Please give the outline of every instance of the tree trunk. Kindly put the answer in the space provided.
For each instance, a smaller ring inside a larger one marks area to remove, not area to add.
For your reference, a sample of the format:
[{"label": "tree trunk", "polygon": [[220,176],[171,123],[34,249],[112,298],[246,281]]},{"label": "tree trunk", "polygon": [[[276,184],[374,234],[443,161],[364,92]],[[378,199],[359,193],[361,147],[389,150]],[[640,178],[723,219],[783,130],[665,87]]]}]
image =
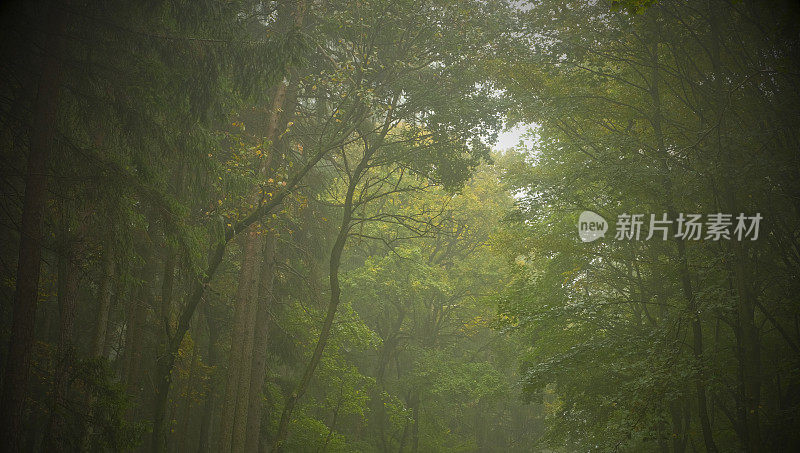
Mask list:
[{"label": "tree trunk", "polygon": [[[238,232],[247,230],[253,224],[264,218],[282,204],[283,200],[292,192],[314,166],[332,149],[344,140],[340,138],[334,143],[321,145],[315,154],[287,181],[283,189],[278,191],[275,195],[256,208],[248,215],[232,227],[227,228],[217,244],[212,247],[205,272],[193,282],[190,293],[183,309],[178,317],[175,333],[170,337],[169,348],[158,360],[162,362],[158,368],[157,381],[169,383],[171,370],[174,364],[176,354],[193,318],[195,312],[203,297],[206,287],[213,277],[224,257],[227,243],[237,236]],[[295,15],[295,26],[302,25],[304,1],[298,0]],[[156,386],[156,406],[165,406],[167,395],[158,390],[162,386]],[[355,122],[339,136],[346,137],[355,129]],[[161,430],[160,421],[154,418],[154,431]],[[275,123],[275,131],[281,131],[276,127],[281,124],[285,129],[285,122]],[[290,110],[284,107],[284,111]],[[284,122],[288,117],[284,116]]]},{"label": "tree trunk", "polygon": [[[106,358],[107,348],[107,331],[111,300],[115,266],[114,259],[114,239],[110,225],[107,229],[101,264],[101,277],[97,297],[98,301],[96,321],[89,353],[89,358]],[[92,433],[92,427],[90,423],[86,423],[82,437],[82,450],[87,450]],[[94,415],[93,407],[95,400],[94,395],[86,395],[86,404],[90,411],[87,418],[91,419]]]},{"label": "tree trunk", "polygon": [[[237,289],[231,349],[222,418],[219,451],[224,452],[232,451],[237,452],[242,451],[245,446],[252,361],[257,292],[261,275],[263,244],[261,226],[255,225],[250,227],[244,239],[239,285]],[[276,153],[275,148],[279,123],[285,99],[286,87],[283,83],[279,83],[274,92],[266,128],[265,137],[271,148],[268,159],[262,161],[258,174],[261,178],[265,178],[268,172],[271,158]],[[250,196],[251,205],[259,203],[261,198],[260,189],[256,189]]]},{"label": "tree trunk", "polygon": [[755,309],[754,296],[748,282],[749,277],[743,263],[746,255],[742,251],[741,245],[734,243],[734,267],[733,272],[734,284],[739,301],[737,305],[737,340],[740,376],[742,383],[741,389],[743,410],[740,411],[740,422],[743,426],[746,437],[745,441],[747,452],[756,452],[761,450],[760,429],[759,422],[761,379],[760,340],[758,330],[755,323]]},{"label": "tree trunk", "polygon": [[[748,258],[743,243],[731,240],[730,248],[733,255],[733,265],[730,273],[739,301],[737,305],[737,333],[741,386],[744,409],[739,411],[743,432],[746,438],[742,439],[748,452],[756,452],[761,450],[759,419],[760,391],[761,384],[760,371],[760,341],[758,329],[755,324],[755,298],[750,283],[751,276],[747,269]],[[723,72],[720,53],[722,48],[719,15],[715,14],[713,2],[709,1],[708,7],[712,36],[710,51],[714,77],[714,106],[717,121],[715,143],[718,158],[723,167],[723,191],[722,204],[726,212],[733,214],[741,212],[732,183],[738,177],[735,159],[731,148],[725,145],[725,116],[726,104],[729,94],[724,88],[722,83],[726,76]]]},{"label": "tree trunk", "polygon": [[153,433],[152,438],[154,451],[162,451],[165,447],[163,441],[163,424],[171,381],[171,372],[174,366],[175,359],[183,339],[191,324],[194,312],[205,292],[205,288],[216,271],[224,256],[226,242],[221,242],[212,248],[207,269],[206,275],[195,280],[187,305],[180,315],[178,322],[177,332],[169,338],[167,350],[157,359],[156,368],[156,383],[154,401],[155,408],[153,420]]},{"label": "tree trunk", "polygon": [[[695,358],[702,368],[704,362],[703,355],[703,337],[699,311],[697,306],[696,297],[692,287],[685,250],[685,244],[683,240],[678,240],[679,269],[683,294],[687,301],[689,310],[691,317],[693,353]],[[708,416],[706,387],[704,374],[701,369],[695,381],[695,387],[698,406],[698,414],[705,445],[708,452],[716,452],[717,448],[713,438],[713,434]]]},{"label": "tree trunk", "polygon": [[[695,380],[695,388],[698,407],[698,415],[707,452],[715,453],[717,449],[713,436],[708,415],[706,387],[703,370],[703,342],[702,327],[695,294],[692,287],[684,240],[677,238],[678,268],[681,287],[691,318],[693,354],[701,370]],[[656,16],[652,15],[651,27],[655,37],[652,50],[653,60],[651,87],[651,96],[653,104],[653,116],[651,121],[659,153],[663,156],[664,182],[666,199],[670,218],[676,218],[676,209],[674,209],[672,183],[666,163],[667,151],[662,126],[662,115],[659,85],[660,78],[658,44],[660,40],[660,29]]]},{"label": "tree trunk", "polygon": [[189,433],[191,429],[191,420],[192,392],[194,387],[197,364],[197,345],[195,344],[192,350],[192,354],[190,364],[189,374],[187,378],[186,389],[186,396],[184,399],[182,407],[181,414],[183,424],[181,430],[181,442],[175,445],[175,450],[179,452],[186,448],[189,444]]},{"label": "tree trunk", "polygon": [[114,272],[114,251],[113,247],[114,239],[112,232],[108,230],[103,253],[101,268],[102,273],[101,280],[98,291],[98,302],[95,332],[92,339],[91,351],[90,353],[92,357],[102,357],[104,354],[107,333],[108,321],[110,310]]},{"label": "tree trunk", "polygon": [[[66,431],[66,416],[64,412],[67,406],[69,385],[69,376],[74,365],[75,355],[73,342],[75,319],[77,304],[79,276],[78,255],[78,243],[82,238],[78,235],[70,234],[70,220],[69,207],[62,205],[62,218],[59,237],[58,279],[59,337],[56,358],[56,366],[53,382],[49,424],[45,435],[44,446],[47,451],[55,451],[68,446],[68,442],[72,437]],[[78,448],[75,444],[71,448]]]},{"label": "tree trunk", "polygon": [[275,239],[269,235],[264,240],[264,252],[262,268],[262,275],[259,282],[256,321],[254,330],[253,353],[249,395],[245,446],[244,451],[249,452],[258,452],[261,427],[263,405],[261,397],[263,384],[266,374],[267,347],[269,330],[270,314],[273,297],[273,289],[275,270],[274,260],[275,256]]},{"label": "tree trunk", "polygon": [[[228,380],[226,388],[219,450],[224,453],[230,451],[239,452],[244,450],[246,442],[252,369],[252,358],[257,299],[263,248],[262,233],[255,226],[245,235],[239,286],[237,290],[234,328],[232,339]],[[265,138],[271,149],[267,159],[263,159],[257,174],[264,180],[268,173],[270,164],[275,154],[279,133],[284,128],[288,117],[282,113],[286,106],[287,85],[282,82],[276,86],[266,123]],[[251,204],[256,205],[261,201],[260,187],[250,195]],[[287,28],[289,16],[281,12],[277,28]]]},{"label": "tree trunk", "polygon": [[141,378],[142,370],[142,359],[144,342],[142,337],[145,330],[148,308],[155,306],[154,296],[152,287],[156,276],[156,268],[153,258],[153,248],[151,238],[155,236],[155,220],[151,219],[148,228],[140,239],[143,243],[141,254],[142,262],[141,273],[142,277],[135,296],[130,302],[128,309],[128,318],[125,342],[125,361],[124,374],[127,392],[134,402],[130,407],[129,415],[133,416],[140,407],[141,391],[144,386]]},{"label": "tree trunk", "polygon": [[236,296],[236,302],[227,380],[222,416],[219,451],[224,453],[231,451],[242,451],[246,426],[247,406],[251,373],[250,369],[253,343],[253,332],[255,312],[255,295],[260,275],[261,253],[261,233],[253,227],[244,238],[244,243],[240,278]]},{"label": "tree trunk", "polygon": [[[177,326],[174,333],[170,336],[169,349],[159,357],[159,362],[163,362],[157,368],[156,381],[169,383],[171,379],[170,374],[175,362],[175,357],[192,321],[195,312],[202,300],[208,285],[218,269],[224,257],[227,245],[236,235],[278,208],[316,164],[326,155],[328,151],[335,148],[335,144],[321,146],[318,150],[287,182],[284,188],[262,205],[255,209],[246,217],[237,223],[235,227],[230,227],[225,230],[223,237],[219,238],[219,242],[212,246],[205,271],[202,275],[195,278],[183,309],[177,318]],[[157,386],[155,398],[157,407],[166,405],[167,394],[161,391],[162,386]],[[154,430],[161,429],[159,420],[153,418]],[[352,125],[348,130],[342,133],[343,138],[355,129]],[[168,384],[164,389],[169,390]]]},{"label": "tree trunk", "polygon": [[54,141],[56,129],[58,102],[62,72],[62,61],[64,43],[62,38],[66,25],[66,14],[52,4],[47,16],[45,54],[33,114],[30,136],[30,148],[28,156],[20,233],[20,242],[11,330],[0,401],[0,437],[3,441],[5,451],[19,451],[22,447],[22,425],[28,393],[28,380],[38,298],[42,234],[42,220],[46,198],[46,168]]},{"label": "tree trunk", "polygon": [[[213,419],[215,394],[214,390],[215,386],[214,379],[212,376],[212,382],[210,382],[200,427],[198,453],[206,453],[211,451],[212,437],[212,425]],[[218,329],[213,325],[209,307],[205,306],[204,314],[208,330],[208,348],[206,362],[208,366],[213,367],[217,366],[217,355],[216,346],[218,335]]]},{"label": "tree trunk", "polygon": [[340,300],[341,291],[338,274],[343,250],[350,230],[353,211],[353,204],[354,194],[359,181],[368,164],[372,151],[365,149],[365,154],[355,169],[350,180],[343,208],[343,217],[338,234],[330,255],[329,270],[330,296],[324,321],[312,356],[297,387],[287,399],[282,413],[273,448],[274,452],[281,452],[282,444],[288,434],[288,428],[293,410],[298,400],[304,394],[325,349]]},{"label": "tree trunk", "polygon": [[142,344],[141,337],[146,316],[146,306],[149,296],[148,280],[142,282],[128,308],[127,323],[125,338],[125,353],[124,376],[127,390],[130,396],[138,395],[139,391],[139,367],[142,357]]},{"label": "tree trunk", "polygon": [[[161,289],[161,302],[156,319],[160,319],[160,323],[157,327],[158,331],[159,352],[163,354],[168,348],[169,342],[171,301],[173,291],[176,260],[175,254],[172,250],[168,250],[165,258],[163,279]],[[154,427],[152,440],[153,445],[159,445],[153,449],[157,450],[163,446],[166,452],[167,432],[162,430],[162,424],[157,431]],[[166,399],[163,401],[156,397],[153,402],[153,412],[163,423],[163,419],[166,415]],[[166,380],[157,382],[158,395],[163,395],[166,397],[169,390],[170,381]],[[157,370],[159,366],[163,366],[159,357],[157,357],[156,362]]]},{"label": "tree trunk", "polygon": [[211,429],[214,411],[214,393],[210,391],[206,396],[206,400],[204,406],[202,419],[201,420],[198,449],[198,453],[206,453],[211,451],[210,447],[211,443]]},{"label": "tree trunk", "polygon": [[[393,322],[387,335],[383,340],[378,357],[378,361],[375,374],[376,384],[375,389],[370,400],[370,407],[373,412],[380,446],[383,451],[389,451],[389,446],[386,437],[386,428],[389,421],[383,401],[382,395],[385,385],[385,377],[386,369],[394,351],[399,342],[398,336],[405,318],[405,310],[399,306],[397,316]],[[402,445],[405,441],[407,426],[404,429]]]}]

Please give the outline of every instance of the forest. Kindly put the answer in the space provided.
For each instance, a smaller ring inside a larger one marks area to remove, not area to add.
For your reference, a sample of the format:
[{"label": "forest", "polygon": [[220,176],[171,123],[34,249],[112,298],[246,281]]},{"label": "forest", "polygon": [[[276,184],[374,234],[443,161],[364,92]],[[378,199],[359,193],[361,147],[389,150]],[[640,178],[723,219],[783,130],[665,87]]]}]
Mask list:
[{"label": "forest", "polygon": [[11,0],[0,4],[0,452],[542,452],[800,452],[800,4],[790,0]]}]

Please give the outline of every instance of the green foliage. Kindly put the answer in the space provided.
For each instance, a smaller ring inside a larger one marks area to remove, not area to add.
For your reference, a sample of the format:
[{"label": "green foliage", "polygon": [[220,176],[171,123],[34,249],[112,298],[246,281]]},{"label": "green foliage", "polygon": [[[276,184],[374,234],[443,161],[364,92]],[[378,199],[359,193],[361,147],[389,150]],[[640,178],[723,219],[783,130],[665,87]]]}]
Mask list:
[{"label": "green foliage", "polygon": [[[0,336],[32,331],[31,382],[19,433],[30,451],[57,441],[72,450],[226,450],[227,434],[220,425],[236,425],[232,449],[255,440],[263,450],[277,442],[285,451],[526,452],[545,447],[559,451],[792,451],[797,445],[798,397],[798,215],[797,9],[787,3],[649,0],[496,2],[479,0],[204,1],[163,0],[137,3],[114,0],[53,5],[66,21],[63,33],[49,30],[35,3],[16,3],[4,18],[0,97],[1,225],[9,239],[0,246]],[[611,222],[621,213],[762,213],[759,241],[615,241],[613,227],[602,240],[583,244],[574,232],[582,210],[593,210]],[[20,237],[43,247],[34,317],[12,313]],[[530,124],[531,146],[492,155],[491,148],[502,125]],[[47,141],[46,187],[25,186],[28,152],[38,141]],[[23,219],[38,219],[25,194],[44,188],[43,234],[31,235]],[[58,60],[57,84],[41,87],[41,81],[51,60]],[[40,135],[43,119],[56,127],[53,139]]]},{"label": "green foliage", "polygon": [[632,14],[642,14],[650,7],[658,1],[656,0],[611,0],[611,9],[614,11],[623,9],[627,11]]},{"label": "green foliage", "polygon": [[306,452],[311,452],[318,451],[320,447],[332,452],[347,452],[358,451],[351,448],[340,434],[332,432],[325,424],[315,418],[304,417],[293,421],[291,426],[293,435],[287,440],[286,447],[289,451]]},{"label": "green foliage", "polygon": [[137,445],[141,440],[145,426],[141,423],[130,423],[124,419],[124,412],[129,408],[130,404],[121,384],[111,377],[112,373],[107,361],[99,358],[79,366],[78,380],[82,382],[89,396],[94,402],[89,408],[91,416],[89,422],[90,430],[98,432],[89,439],[90,446],[96,444],[115,450],[122,450]]},{"label": "green foliage", "polygon": [[[745,325],[771,325],[780,331],[795,315],[779,318],[770,313],[788,314],[786,301],[796,299],[785,285],[778,290],[769,275],[795,275],[797,267],[781,261],[782,252],[771,242],[794,241],[784,233],[740,245],[710,241],[614,240],[614,220],[621,213],[668,214],[674,220],[678,213],[765,212],[779,223],[795,221],[793,210],[771,209],[791,201],[775,198],[774,188],[789,182],[773,172],[775,162],[794,159],[779,137],[793,127],[786,123],[762,134],[776,161],[761,160],[752,133],[784,109],[763,86],[792,97],[789,79],[753,81],[761,64],[777,64],[792,45],[756,24],[783,18],[769,7],[771,19],[757,18],[738,4],[714,2],[695,10],[680,2],[622,2],[609,12],[604,2],[540,2],[522,14],[531,33],[532,51],[497,70],[517,104],[517,115],[534,125],[534,146],[506,158],[504,181],[517,196],[516,207],[498,241],[513,269],[514,281],[500,298],[499,328],[519,335],[528,345],[521,358],[524,396],[547,405],[548,427],[544,444],[571,450],[640,451],[674,446],[726,450],[742,449],[759,431],[778,436],[759,441],[778,450],[797,441],[793,435],[765,421],[777,415],[763,404],[770,398],[784,398],[795,390],[753,398],[762,402],[741,413],[748,402],[736,385],[767,390],[796,360],[771,365],[742,351],[757,341],[759,351],[784,350],[795,341],[771,335],[768,328],[748,338]],[[582,244],[575,232],[579,212],[595,210],[612,225],[604,239]],[[771,288],[774,296],[755,296],[763,305],[757,308],[751,298],[753,288]],[[769,47],[771,63],[742,60],[742,56],[760,54]],[[708,433],[701,429],[703,416],[710,419]],[[619,7],[641,14],[625,14]],[[756,111],[762,116],[736,113]],[[742,32],[751,38],[739,41]]]}]

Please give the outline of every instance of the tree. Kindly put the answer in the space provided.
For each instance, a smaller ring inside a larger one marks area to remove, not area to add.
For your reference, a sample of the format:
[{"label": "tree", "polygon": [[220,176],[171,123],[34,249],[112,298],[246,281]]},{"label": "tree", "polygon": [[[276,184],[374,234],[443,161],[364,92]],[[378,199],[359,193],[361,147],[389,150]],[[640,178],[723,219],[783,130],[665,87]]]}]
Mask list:
[{"label": "tree", "polygon": [[[657,2],[638,15],[608,12],[603,5],[577,5],[569,10],[545,2],[526,13],[531,30],[536,30],[535,53],[504,68],[509,88],[519,100],[519,117],[539,124],[536,153],[511,164],[508,180],[513,190],[522,192],[518,217],[528,232],[509,234],[509,241],[525,239],[526,248],[509,242],[509,257],[520,257],[519,281],[504,303],[508,326],[532,333],[540,346],[525,360],[531,398],[556,394],[562,405],[550,433],[555,445],[568,440],[582,446],[606,442],[610,449],[622,444],[632,448],[652,442],[666,449],[672,432],[672,450],[681,451],[700,442],[691,435],[691,419],[697,420],[706,450],[738,448],[754,451],[764,448],[759,420],[763,409],[755,406],[761,379],[760,343],[751,285],[760,280],[751,264],[769,258],[771,246],[765,243],[675,240],[621,242],[608,238],[593,245],[578,243],[573,231],[578,212],[592,209],[611,221],[623,213],[666,213],[673,220],[682,212],[759,213],[771,183],[756,183],[752,176],[768,169],[754,162],[750,132],[762,121],[736,112],[773,108],[770,95],[757,86],[762,82],[779,91],[777,79],[755,82],[767,61],[753,56],[770,47],[773,55],[786,55],[781,32],[756,26],[754,10],[713,2],[698,9],[674,2]],[[667,388],[681,389],[692,386],[694,395],[673,392],[663,406],[644,403]],[[601,362],[589,373],[571,367],[589,360],[589,354]],[[600,378],[617,384],[583,392],[589,381]],[[671,359],[660,365],[640,368],[648,360],[665,355]],[[636,376],[647,376],[634,391],[624,386]],[[747,42],[737,39],[744,23],[751,27]],[[519,84],[523,70],[531,70],[527,84]],[[774,445],[794,442],[783,433]],[[726,428],[738,433],[736,441],[724,435]],[[556,325],[568,325],[567,332],[555,334]],[[685,331],[692,332],[684,348]],[[653,333],[639,331],[648,324]]]},{"label": "tree", "polygon": [[25,195],[23,207],[13,315],[7,361],[5,365],[2,394],[2,436],[10,452],[22,449],[22,422],[27,391],[37,305],[39,298],[38,292],[42,238],[42,226],[46,200],[46,164],[54,146],[62,68],[58,55],[63,52],[64,44],[62,36],[66,27],[66,16],[54,5],[50,5],[47,15],[45,48],[48,54],[42,64],[34,105],[25,183]]}]

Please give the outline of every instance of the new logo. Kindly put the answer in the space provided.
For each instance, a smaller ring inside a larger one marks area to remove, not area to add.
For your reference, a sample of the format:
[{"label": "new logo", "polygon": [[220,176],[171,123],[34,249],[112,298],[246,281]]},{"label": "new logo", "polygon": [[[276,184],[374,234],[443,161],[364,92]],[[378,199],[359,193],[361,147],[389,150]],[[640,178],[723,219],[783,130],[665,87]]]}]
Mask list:
[{"label": "new logo", "polygon": [[602,216],[591,211],[583,211],[579,217],[578,228],[579,236],[583,242],[591,242],[601,237],[603,237],[608,230],[608,224]]}]

